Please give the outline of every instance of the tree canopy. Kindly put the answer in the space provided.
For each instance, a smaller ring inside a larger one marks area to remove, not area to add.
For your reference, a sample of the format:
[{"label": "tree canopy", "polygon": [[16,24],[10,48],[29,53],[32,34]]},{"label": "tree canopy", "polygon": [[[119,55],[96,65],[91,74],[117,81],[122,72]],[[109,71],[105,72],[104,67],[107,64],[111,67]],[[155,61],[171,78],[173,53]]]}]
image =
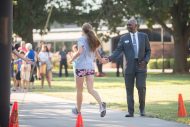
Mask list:
[{"label": "tree canopy", "polygon": [[[75,23],[80,25],[84,22],[90,22],[97,28],[103,26],[108,26],[109,30],[119,33],[116,29],[116,27],[121,26],[125,26],[128,18],[132,16],[143,19],[148,26],[150,26],[156,23],[160,24],[166,31],[173,35],[174,41],[175,58],[174,65],[174,72],[183,73],[188,71],[187,61],[188,53],[188,41],[190,37],[190,0],[104,0],[97,2],[97,0],[90,0],[92,1],[84,0],[64,0],[66,1],[58,0],[18,0],[16,5],[14,7],[14,20],[13,25],[14,31],[23,38],[28,41],[32,42],[32,31],[34,28],[43,30],[48,14],[48,6],[52,5],[54,6],[50,22],[57,21],[61,23]],[[172,28],[168,27],[165,23],[172,23]]]},{"label": "tree canopy", "polygon": [[25,40],[31,42],[32,42],[32,32],[33,28],[35,28],[42,29],[45,23],[47,15],[47,10],[46,12],[45,5],[47,4],[46,0],[18,0],[16,5],[14,5],[13,10],[14,8],[13,19],[13,31],[20,36]]},{"label": "tree canopy", "polygon": [[[189,72],[188,71],[187,59],[188,55],[188,43],[190,36],[190,1],[188,0],[104,0],[102,3],[101,10],[105,10],[104,13],[104,17],[101,18],[108,22],[107,23],[110,27],[114,27],[118,25],[122,24],[123,21],[130,16],[138,17],[142,18],[146,21],[145,23],[149,26],[150,26],[156,23],[160,24],[164,29],[172,35],[173,35],[174,41],[174,51],[175,49],[174,58],[175,58],[174,65],[174,72],[179,73]],[[172,28],[168,27],[165,23],[170,23],[172,24]]]}]

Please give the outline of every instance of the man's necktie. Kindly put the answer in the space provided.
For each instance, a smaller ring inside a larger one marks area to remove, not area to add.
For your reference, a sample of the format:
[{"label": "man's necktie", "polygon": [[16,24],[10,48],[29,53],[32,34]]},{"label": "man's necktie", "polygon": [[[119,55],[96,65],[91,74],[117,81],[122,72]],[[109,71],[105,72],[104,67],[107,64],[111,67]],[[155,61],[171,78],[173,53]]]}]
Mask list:
[{"label": "man's necktie", "polygon": [[138,57],[137,44],[135,36],[135,34],[133,34],[133,46],[135,53],[135,58],[139,58]]}]

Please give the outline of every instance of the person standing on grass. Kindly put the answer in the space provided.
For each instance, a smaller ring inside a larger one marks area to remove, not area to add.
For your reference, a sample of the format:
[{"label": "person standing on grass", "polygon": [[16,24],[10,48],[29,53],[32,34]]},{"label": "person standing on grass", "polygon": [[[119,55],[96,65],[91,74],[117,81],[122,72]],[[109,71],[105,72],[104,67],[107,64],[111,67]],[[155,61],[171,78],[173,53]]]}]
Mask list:
[{"label": "person standing on grass", "polygon": [[[31,43],[26,43],[25,48],[26,46],[27,53],[26,51],[25,57],[26,57],[31,60],[31,61],[35,63],[37,58],[35,57],[37,57],[35,51],[34,51]],[[33,67],[34,69],[35,65],[31,65],[30,79],[29,90],[31,86],[32,89],[34,89],[34,72]]]},{"label": "person standing on grass", "polygon": [[[98,60],[96,60],[96,63],[98,71],[96,75],[96,77],[104,77],[105,75],[105,73],[103,71],[103,64]],[[105,54],[105,52],[104,52],[102,47],[101,47],[97,49],[99,50],[98,51],[101,57],[103,57]]]},{"label": "person standing on grass", "polygon": [[122,70],[122,76],[124,76],[123,67],[123,54],[122,52],[116,60],[116,76],[119,77],[120,75],[120,66]]},{"label": "person standing on grass", "polygon": [[82,27],[82,35],[79,39],[77,43],[78,43],[78,49],[76,53],[71,59],[68,63],[72,63],[75,59],[75,75],[76,81],[75,79],[76,84],[77,94],[77,107],[72,110],[74,114],[80,114],[81,112],[81,108],[83,97],[83,93],[82,95],[83,89],[83,85],[85,79],[88,91],[97,101],[99,103],[100,111],[100,116],[103,117],[106,115],[106,103],[102,101],[97,91],[95,91],[93,86],[94,84],[94,79],[95,69],[94,65],[95,55],[99,60],[101,62],[105,62],[105,59],[102,59],[97,50],[100,45],[100,42],[94,32],[92,26],[88,23],[84,23]]},{"label": "person standing on grass", "polygon": [[25,41],[21,41],[20,46],[18,49],[19,51],[23,51],[25,54],[27,51],[25,44]]},{"label": "person standing on grass", "polygon": [[12,53],[26,62],[32,64],[34,64],[31,60],[27,58],[18,52],[14,46],[12,44],[11,48],[12,46]]},{"label": "person standing on grass", "polygon": [[29,90],[30,76],[31,69],[31,65],[27,63],[24,61],[23,60],[21,67],[21,73],[22,87],[24,90],[25,91],[27,92]]},{"label": "person standing on grass", "polygon": [[106,62],[114,60],[123,52],[125,56],[126,60],[125,79],[126,92],[127,96],[128,110],[128,114],[125,115],[125,117],[133,117],[134,115],[134,83],[136,79],[136,85],[138,92],[140,105],[139,106],[140,114],[141,116],[145,116],[145,101],[146,87],[147,67],[147,63],[149,62],[151,51],[149,41],[147,34],[140,32],[137,31],[138,26],[137,21],[133,18],[132,18],[128,20],[127,26],[129,33],[122,35],[116,49],[110,57],[108,57],[108,61]]},{"label": "person standing on grass", "polygon": [[[68,53],[70,58],[71,58],[77,53],[78,49],[77,44],[74,44],[72,47],[72,51]],[[72,63],[73,67],[73,72],[75,78],[75,68],[76,58]]]},{"label": "person standing on grass", "polygon": [[69,73],[68,75],[68,69],[67,60],[67,56],[66,47],[67,46],[63,45],[62,49],[59,53],[61,60],[60,58],[59,72],[59,77],[62,77],[62,67],[64,64],[65,73],[65,77],[68,77]]},{"label": "person standing on grass", "polygon": [[[20,58],[19,58],[15,61],[13,62],[18,65],[17,66],[16,79],[16,90],[19,90],[19,88],[22,88],[21,79],[21,71],[22,61],[24,61]],[[24,57],[25,53],[22,51],[20,51],[20,55],[21,53]]]},{"label": "person standing on grass", "polygon": [[[19,58],[20,58],[25,61],[23,61],[23,64],[28,64],[29,65],[29,64],[35,64],[33,63],[34,62],[27,58],[23,54],[20,54],[12,44],[11,47],[12,48],[12,54],[13,54]],[[25,81],[25,79],[27,79],[26,75],[21,75],[21,78],[23,82],[23,77]],[[24,70],[24,67],[22,67],[22,66],[24,66],[24,65],[21,65],[21,71]],[[23,72],[20,73],[23,74]],[[25,69],[26,69],[27,67]],[[24,53],[24,52],[23,53]],[[22,69],[23,68],[23,69]],[[29,68],[28,68],[29,69]],[[22,83],[21,83],[22,84]],[[24,84],[25,84],[25,83]]]},{"label": "person standing on grass", "polygon": [[44,86],[44,82],[45,78],[46,77],[48,84],[49,88],[51,88],[51,81],[49,76],[49,72],[51,69],[49,55],[47,46],[43,44],[41,50],[38,55],[38,59],[40,63],[39,62],[40,68],[41,82],[41,88],[45,87]]}]

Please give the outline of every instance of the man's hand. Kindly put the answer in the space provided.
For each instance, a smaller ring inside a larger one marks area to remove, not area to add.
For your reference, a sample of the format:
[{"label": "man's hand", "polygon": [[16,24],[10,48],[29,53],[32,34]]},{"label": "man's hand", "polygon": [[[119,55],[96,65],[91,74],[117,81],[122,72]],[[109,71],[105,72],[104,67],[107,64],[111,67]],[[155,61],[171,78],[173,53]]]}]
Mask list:
[{"label": "man's hand", "polygon": [[139,68],[144,69],[146,68],[146,63],[147,65],[146,61],[140,61],[139,64]]},{"label": "man's hand", "polygon": [[102,57],[101,63],[105,64],[109,62],[109,59],[105,57],[103,59]]}]

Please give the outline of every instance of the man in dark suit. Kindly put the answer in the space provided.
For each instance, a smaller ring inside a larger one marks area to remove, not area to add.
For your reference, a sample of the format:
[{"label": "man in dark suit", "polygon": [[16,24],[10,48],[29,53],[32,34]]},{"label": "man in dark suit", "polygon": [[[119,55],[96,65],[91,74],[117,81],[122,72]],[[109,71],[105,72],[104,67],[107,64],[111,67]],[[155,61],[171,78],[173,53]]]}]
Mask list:
[{"label": "man in dark suit", "polygon": [[147,34],[140,32],[137,31],[138,25],[136,20],[134,19],[130,19],[127,24],[127,26],[129,33],[122,35],[116,49],[113,53],[108,59],[110,61],[115,60],[120,54],[122,52],[124,53],[126,60],[125,79],[126,92],[127,96],[128,110],[128,114],[125,115],[125,117],[133,117],[134,115],[134,83],[136,79],[136,87],[138,91],[140,105],[139,106],[140,114],[141,116],[145,116],[145,102],[146,86],[147,68],[147,64],[150,58],[151,51],[149,41]]}]

